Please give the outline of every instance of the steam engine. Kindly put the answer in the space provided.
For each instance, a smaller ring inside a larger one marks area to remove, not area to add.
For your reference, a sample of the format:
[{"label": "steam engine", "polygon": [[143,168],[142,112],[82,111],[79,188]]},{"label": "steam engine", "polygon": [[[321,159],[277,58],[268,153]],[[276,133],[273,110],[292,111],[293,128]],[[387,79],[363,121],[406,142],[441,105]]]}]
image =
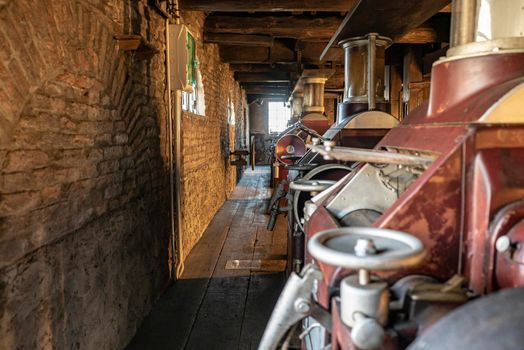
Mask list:
[{"label": "steam engine", "polygon": [[[276,349],[280,343],[288,341],[294,325],[299,324],[303,349],[518,349],[524,346],[524,179],[524,41],[522,24],[523,12],[518,1],[486,1],[464,0],[454,2],[451,44],[446,56],[433,64],[430,100],[414,111],[398,126],[390,130],[373,149],[344,147],[324,139],[309,147],[316,157],[354,164],[352,171],[331,186],[315,194],[303,207],[306,254],[306,265],[299,274],[291,275],[273,312],[259,349]],[[504,15],[509,7],[513,9],[511,19]]]}]

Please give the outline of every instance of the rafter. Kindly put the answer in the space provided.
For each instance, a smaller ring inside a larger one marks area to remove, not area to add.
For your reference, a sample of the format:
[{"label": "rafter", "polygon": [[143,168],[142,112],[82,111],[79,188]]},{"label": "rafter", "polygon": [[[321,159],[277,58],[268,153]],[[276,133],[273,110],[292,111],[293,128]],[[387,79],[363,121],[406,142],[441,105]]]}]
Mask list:
[{"label": "rafter", "polygon": [[180,8],[188,10],[197,10],[209,12],[273,12],[286,11],[300,12],[304,11],[327,12],[345,12],[351,9],[358,0],[268,0],[258,0],[254,1],[244,0],[179,0]]},{"label": "rafter", "polygon": [[229,45],[234,45],[262,47],[269,47],[273,46],[273,37],[266,35],[259,35],[239,34],[217,33],[213,33],[209,32],[204,34],[204,43],[213,43]]},{"label": "rafter", "polygon": [[254,34],[259,34],[270,35],[274,37],[281,37],[301,39],[304,40],[327,41],[338,27],[342,21],[342,17],[335,16],[325,17],[303,16],[244,16],[222,15],[210,15],[206,20],[205,25],[206,33]]}]

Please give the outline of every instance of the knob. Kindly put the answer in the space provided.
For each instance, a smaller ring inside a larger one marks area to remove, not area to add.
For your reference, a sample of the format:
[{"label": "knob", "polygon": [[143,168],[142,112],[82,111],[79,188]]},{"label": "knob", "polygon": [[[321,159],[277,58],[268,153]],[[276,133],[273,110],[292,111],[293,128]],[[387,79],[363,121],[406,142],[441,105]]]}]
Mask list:
[{"label": "knob", "polygon": [[385,332],[383,328],[375,319],[367,317],[357,312],[354,316],[356,320],[354,325],[351,331],[351,338],[354,344],[359,348],[363,350],[372,350],[377,348],[381,346],[384,340],[385,336]]}]

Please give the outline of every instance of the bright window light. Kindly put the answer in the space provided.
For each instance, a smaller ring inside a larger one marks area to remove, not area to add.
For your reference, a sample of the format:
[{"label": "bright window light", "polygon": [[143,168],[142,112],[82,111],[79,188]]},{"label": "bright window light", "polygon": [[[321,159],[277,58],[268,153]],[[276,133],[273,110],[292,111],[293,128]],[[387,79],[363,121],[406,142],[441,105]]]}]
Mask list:
[{"label": "bright window light", "polygon": [[283,131],[287,128],[289,120],[291,116],[291,110],[289,107],[285,106],[283,102],[269,102],[268,105],[269,133],[279,133]]}]

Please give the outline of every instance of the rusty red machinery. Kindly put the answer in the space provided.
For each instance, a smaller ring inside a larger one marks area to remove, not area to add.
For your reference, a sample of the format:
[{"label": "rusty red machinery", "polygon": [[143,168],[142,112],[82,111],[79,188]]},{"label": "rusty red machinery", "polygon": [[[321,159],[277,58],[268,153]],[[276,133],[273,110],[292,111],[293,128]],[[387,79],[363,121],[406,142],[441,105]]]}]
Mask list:
[{"label": "rusty red machinery", "polygon": [[336,146],[331,143],[309,147],[324,158],[357,163],[355,169],[342,179],[307,202],[304,209],[308,263],[299,274],[291,274],[272,315],[258,349],[276,349],[297,322],[300,326],[304,349],[519,349],[524,347],[524,125],[524,41],[522,23],[524,15],[519,1],[460,0],[454,2],[451,46],[446,56],[434,63],[429,101],[411,113],[399,126],[392,129],[373,150]]},{"label": "rusty red machinery", "polygon": [[291,102],[293,115],[292,119],[297,121],[277,137],[274,149],[274,160],[272,163],[272,177],[273,187],[275,187],[282,181],[287,179],[287,165],[293,164],[303,157],[306,152],[305,144],[312,137],[320,137],[330,126],[328,119],[325,114],[324,99],[324,89],[325,83],[329,77],[333,74],[334,70],[304,70],[292,94],[293,98]]},{"label": "rusty red machinery", "polygon": [[[345,55],[344,101],[339,105],[336,122],[321,136],[312,139],[316,142],[321,141],[335,145],[373,148],[390,129],[398,124],[398,120],[389,113],[390,105],[385,96],[385,85],[384,78],[386,49],[391,43],[391,39],[373,33],[342,41]],[[301,157],[296,157],[295,163],[286,165],[286,177],[275,190],[273,199],[286,196],[287,200],[284,205],[276,206],[280,203],[275,200],[271,202],[271,218],[268,226],[270,230],[276,219],[276,214],[283,211],[288,213],[288,271],[299,272],[303,266],[304,252],[303,205],[315,193],[325,189],[350,172],[351,162],[324,159],[316,153],[308,151]],[[322,71],[315,71],[315,78],[312,72],[304,73],[306,83],[312,80],[318,83],[302,85],[319,85],[318,81],[329,75]],[[304,120],[320,120],[310,109],[309,114]],[[289,182],[290,189],[289,194],[285,187]],[[305,108],[309,103],[304,103]]]}]

